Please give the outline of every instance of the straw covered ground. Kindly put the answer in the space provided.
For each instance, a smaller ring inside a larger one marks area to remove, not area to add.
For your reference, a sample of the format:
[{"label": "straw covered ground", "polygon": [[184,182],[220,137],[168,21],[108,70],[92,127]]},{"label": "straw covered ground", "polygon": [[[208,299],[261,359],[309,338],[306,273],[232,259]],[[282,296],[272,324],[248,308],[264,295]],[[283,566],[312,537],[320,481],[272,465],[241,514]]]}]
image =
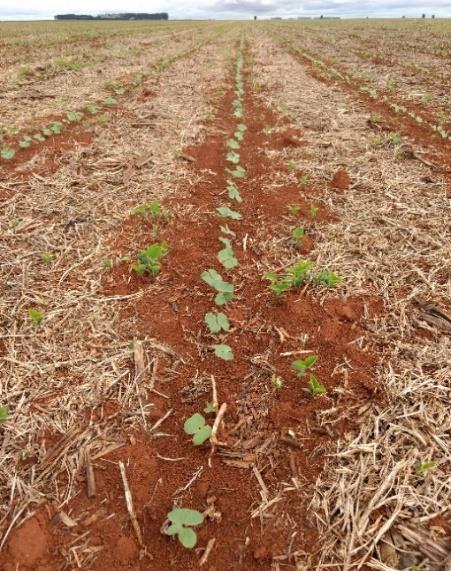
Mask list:
[{"label": "straw covered ground", "polygon": [[[348,70],[356,61],[348,57],[346,75],[331,71],[326,57],[320,66],[312,55],[324,34],[335,33],[342,43],[345,28],[306,26],[307,52],[301,23],[184,23],[163,25],[115,24],[107,35],[49,29],[45,58],[83,61],[83,66],[44,76],[42,66],[33,61],[33,76],[15,81],[23,60],[11,56],[0,102],[7,109],[0,139],[0,362],[0,570],[13,571],[154,569],[263,570],[361,569],[438,571],[451,569],[450,414],[450,147],[447,121],[434,120],[446,108],[436,67],[449,43],[449,30],[440,22],[428,53],[425,22],[416,29],[423,52],[435,60],[430,92],[439,94],[433,110],[422,110],[424,122],[389,104],[395,99],[372,98]],[[36,112],[7,103],[27,96],[30,81],[40,94],[52,90],[52,106],[40,97]],[[377,25],[369,21],[345,39],[358,49],[371,44]],[[39,40],[21,27],[5,30],[4,47]],[[403,66],[400,100],[415,103],[408,91],[410,67]],[[179,507],[195,510],[181,530],[173,528]],[[95,41],[103,42],[102,61],[88,55]],[[385,29],[394,45],[397,27]],[[101,67],[110,84],[96,80]],[[142,254],[154,243],[156,256]]]}]

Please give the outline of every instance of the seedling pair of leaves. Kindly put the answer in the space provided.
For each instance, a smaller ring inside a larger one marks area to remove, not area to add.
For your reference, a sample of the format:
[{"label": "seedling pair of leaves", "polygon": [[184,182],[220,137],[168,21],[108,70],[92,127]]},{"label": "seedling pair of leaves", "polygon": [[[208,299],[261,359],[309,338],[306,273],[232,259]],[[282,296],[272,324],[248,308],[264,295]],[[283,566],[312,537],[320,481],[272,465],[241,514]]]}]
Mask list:
[{"label": "seedling pair of leaves", "polygon": [[236,150],[240,148],[240,142],[235,139],[229,139],[226,144],[230,149],[232,149]]},{"label": "seedling pair of leaves", "polygon": [[192,435],[192,441],[195,446],[201,445],[210,438],[212,430],[211,426],[208,425],[203,415],[199,413],[196,413],[186,420],[184,424],[184,432],[187,434]]},{"label": "seedling pair of leaves", "polygon": [[234,285],[224,281],[221,276],[215,269],[211,269],[204,271],[201,275],[202,280],[218,292],[215,298],[215,303],[220,306],[225,304],[233,299],[234,291]]},{"label": "seedling pair of leaves", "polygon": [[235,178],[244,178],[246,175],[246,171],[241,165],[237,165],[235,169],[234,170],[226,169],[226,172],[230,175]]},{"label": "seedling pair of leaves", "polygon": [[44,313],[34,308],[30,308],[27,313],[34,326],[36,326],[36,327],[40,325],[44,319],[45,315]]},{"label": "seedling pair of leaves", "polygon": [[240,155],[234,151],[232,150],[228,152],[226,156],[227,161],[232,163],[233,164],[238,165],[240,161]]},{"label": "seedling pair of leaves", "polygon": [[221,232],[225,233],[223,234],[229,235],[234,237],[236,236],[235,232],[232,231],[228,226],[229,225],[221,225],[220,228]]},{"label": "seedling pair of leaves", "polygon": [[316,363],[318,359],[318,355],[312,355],[303,359],[299,359],[292,362],[292,366],[295,370],[298,376],[299,377],[303,377],[308,369],[310,369]]},{"label": "seedling pair of leaves", "polygon": [[133,211],[133,213],[141,216],[148,215],[155,218],[162,217],[169,217],[169,212],[163,211],[157,200],[153,200],[152,202],[148,203],[144,203],[136,207]]},{"label": "seedling pair of leaves", "polygon": [[225,269],[231,269],[238,265],[238,260],[235,258],[230,240],[227,238],[219,237],[220,243],[224,244],[224,248],[218,252],[218,259]]},{"label": "seedling pair of leaves", "polygon": [[213,351],[214,349],[215,356],[221,359],[226,361],[230,361],[234,359],[234,356],[233,351],[231,347],[225,344],[214,344],[216,345],[212,345]]},{"label": "seedling pair of leaves", "polygon": [[305,280],[313,264],[313,262],[307,260],[305,261],[301,261],[286,269],[285,274],[280,276],[275,272],[268,272],[264,274],[263,278],[270,281],[269,289],[278,297],[282,296],[285,293],[292,287],[299,287]]},{"label": "seedling pair of leaves", "polygon": [[16,154],[14,149],[8,146],[5,146],[0,149],[0,156],[2,159],[9,160],[13,159],[15,155]]},{"label": "seedling pair of leaves", "polygon": [[228,196],[231,200],[234,200],[240,203],[242,202],[242,198],[237,187],[233,182],[229,182],[227,186]]},{"label": "seedling pair of leaves", "polygon": [[294,228],[292,232],[292,240],[294,244],[294,245],[298,246],[302,244],[302,239],[304,236],[305,232],[303,227],[299,226],[295,228]]},{"label": "seedling pair of leaves", "polygon": [[327,390],[325,386],[319,382],[316,376],[312,374],[311,373],[309,377],[308,388],[304,389],[307,393],[308,392],[312,395],[324,394],[328,391]]},{"label": "seedling pair of leaves", "polygon": [[230,324],[227,317],[224,313],[221,312],[217,313],[209,312],[205,315],[204,320],[210,330],[210,332],[215,334],[220,332],[222,330],[229,331],[230,327]]},{"label": "seedling pair of leaves", "polygon": [[83,113],[79,112],[72,111],[68,112],[66,116],[69,122],[80,122],[83,117]]},{"label": "seedling pair of leaves", "polygon": [[242,218],[241,214],[235,211],[234,211],[227,206],[223,206],[216,209],[219,215],[226,218],[230,218],[234,220],[239,220]]},{"label": "seedling pair of leaves", "polygon": [[156,243],[148,246],[148,249],[138,252],[138,263],[131,265],[132,270],[141,275],[148,273],[154,275],[158,274],[161,269],[161,265],[159,260],[167,254],[168,250],[168,245],[165,242],[161,243]]},{"label": "seedling pair of leaves", "polygon": [[186,548],[191,549],[195,547],[197,543],[197,536],[192,527],[202,524],[204,520],[203,514],[196,510],[185,508],[175,508],[167,515],[170,525],[165,530],[165,534],[171,536],[176,535],[181,544]]},{"label": "seedling pair of leaves", "polygon": [[0,406],[0,423],[5,422],[7,419],[9,411],[8,407],[4,406]]}]

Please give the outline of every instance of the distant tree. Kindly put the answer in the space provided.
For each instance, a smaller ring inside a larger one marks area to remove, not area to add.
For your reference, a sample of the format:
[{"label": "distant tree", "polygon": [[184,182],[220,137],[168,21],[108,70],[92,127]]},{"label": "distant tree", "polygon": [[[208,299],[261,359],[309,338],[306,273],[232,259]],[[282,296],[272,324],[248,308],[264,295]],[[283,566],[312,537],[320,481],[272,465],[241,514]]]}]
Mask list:
[{"label": "distant tree", "polygon": [[434,14],[430,17],[433,19],[435,19],[435,15]]},{"label": "distant tree", "polygon": [[422,19],[425,19],[426,18],[426,14],[423,13],[422,15]]},{"label": "distant tree", "polygon": [[257,16],[254,16],[254,20],[257,20]]}]

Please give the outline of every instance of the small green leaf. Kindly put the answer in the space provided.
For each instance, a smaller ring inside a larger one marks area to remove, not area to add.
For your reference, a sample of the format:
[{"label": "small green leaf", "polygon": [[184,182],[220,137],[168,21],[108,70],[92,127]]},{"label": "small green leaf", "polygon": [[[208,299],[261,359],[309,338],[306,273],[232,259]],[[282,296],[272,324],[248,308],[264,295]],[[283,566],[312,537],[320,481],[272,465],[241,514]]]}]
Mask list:
[{"label": "small green leaf", "polygon": [[226,156],[226,160],[236,165],[238,165],[240,161],[240,155],[234,151],[232,150],[228,152]]},{"label": "small green leaf", "polygon": [[435,468],[437,462],[433,461],[427,461],[419,464],[416,468],[416,474],[421,476],[422,475],[426,474],[429,470]]},{"label": "small green leaf", "polygon": [[310,368],[316,363],[318,359],[318,355],[312,355],[304,359],[299,359],[292,362],[292,366],[300,377],[304,376],[305,372]]},{"label": "small green leaf", "polygon": [[235,237],[237,235],[227,226],[229,225],[221,225],[220,228],[221,232],[222,232],[225,234],[230,235]]},{"label": "small green leaf", "polygon": [[244,178],[246,174],[246,172],[244,168],[240,165],[237,165],[235,169],[233,171],[229,169],[226,169],[226,172],[235,178]]},{"label": "small green leaf", "polygon": [[212,428],[208,425],[206,425],[199,429],[194,435],[192,439],[193,444],[196,446],[202,445],[204,442],[210,438],[212,432]]},{"label": "small green leaf", "polygon": [[233,351],[232,350],[230,346],[223,344],[217,344],[212,346],[214,350],[214,352],[217,357],[222,359],[226,361],[230,361],[234,359]]},{"label": "small green leaf", "polygon": [[235,150],[240,148],[240,144],[237,140],[233,139],[229,139],[226,144],[227,144],[228,147]]},{"label": "small green leaf", "polygon": [[312,395],[323,394],[327,392],[327,391],[326,387],[319,382],[315,375],[311,374],[310,375],[309,382],[308,381],[309,388],[306,390],[312,394]]},{"label": "small green leaf", "polygon": [[0,423],[5,422],[7,419],[9,412],[9,411],[8,407],[4,406],[0,406]]},{"label": "small green leaf", "polygon": [[239,220],[242,218],[241,214],[235,211],[234,211],[227,206],[224,206],[217,208],[217,211],[220,216],[233,219],[235,220]]},{"label": "small green leaf", "polygon": [[35,326],[39,326],[43,320],[44,318],[44,313],[34,308],[30,308],[29,310],[28,308],[28,315],[31,320]]},{"label": "small green leaf", "polygon": [[197,537],[195,531],[190,528],[183,528],[178,532],[178,537],[181,544],[186,548],[191,549],[195,547],[197,543]]},{"label": "small green leaf", "polygon": [[227,187],[228,195],[231,200],[234,200],[240,203],[242,202],[242,198],[237,187],[234,183],[228,183]]},{"label": "small green leaf", "polygon": [[11,147],[7,146],[3,147],[2,147],[0,151],[0,156],[2,159],[9,160],[13,159],[16,153],[15,152]]},{"label": "small green leaf", "polygon": [[110,96],[106,98],[105,98],[104,102],[106,105],[113,106],[118,104],[118,100]]},{"label": "small green leaf", "polygon": [[46,251],[41,253],[41,259],[44,263],[49,264],[53,261],[53,254],[50,252]]},{"label": "small green leaf", "polygon": [[66,114],[67,119],[71,122],[77,122],[81,120],[83,116],[83,113],[79,112],[71,111]]},{"label": "small green leaf", "polygon": [[223,313],[214,313],[210,312],[205,315],[204,320],[210,329],[211,333],[217,333],[221,331],[222,328],[225,332],[229,330],[230,326],[227,316]]},{"label": "small green leaf", "polygon": [[200,413],[196,413],[186,420],[184,424],[184,429],[185,433],[192,435],[197,433],[201,428],[205,426],[206,422],[204,417]]},{"label": "small green leaf", "polygon": [[169,522],[176,524],[190,526],[200,525],[204,520],[204,516],[198,511],[193,509],[187,508],[174,508],[168,515]]}]

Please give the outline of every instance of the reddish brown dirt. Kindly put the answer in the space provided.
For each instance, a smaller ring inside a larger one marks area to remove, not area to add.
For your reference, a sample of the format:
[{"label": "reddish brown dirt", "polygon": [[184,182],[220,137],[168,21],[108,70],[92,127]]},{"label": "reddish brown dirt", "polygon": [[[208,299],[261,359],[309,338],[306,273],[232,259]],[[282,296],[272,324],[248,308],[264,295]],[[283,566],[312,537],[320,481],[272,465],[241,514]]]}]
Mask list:
[{"label": "reddish brown dirt", "polygon": [[341,169],[336,172],[333,177],[331,184],[332,188],[339,189],[337,190],[345,191],[349,189],[351,182],[351,180],[348,174],[345,170]]},{"label": "reddish brown dirt", "polygon": [[[178,216],[162,227],[159,239],[168,241],[169,251],[157,280],[158,289],[146,289],[150,279],[137,277],[122,263],[105,276],[104,295],[144,292],[142,299],[123,313],[123,339],[150,337],[168,345],[178,356],[161,356],[153,373],[160,396],[148,392],[147,403],[153,405],[150,422],[159,421],[167,411],[173,411],[157,431],[168,435],[156,437],[148,433],[129,434],[122,448],[95,461],[97,498],[87,498],[83,475],[79,475],[80,493],[64,509],[79,522],[75,528],[66,528],[56,516],[42,529],[44,547],[31,553],[32,561],[18,560],[17,545],[29,541],[27,524],[12,532],[1,564],[10,561],[20,562],[24,571],[61,568],[67,548],[89,530],[89,546],[95,551],[88,568],[96,571],[135,570],[195,569],[209,538],[217,538],[205,569],[212,571],[269,569],[274,556],[282,556],[283,564],[294,569],[296,550],[314,555],[321,549],[314,517],[309,508],[310,491],[321,471],[328,446],[351,424],[350,418],[336,423],[334,433],[324,431],[318,423],[317,412],[335,405],[334,387],[348,387],[350,403],[373,398],[378,388],[374,386],[371,372],[377,358],[359,350],[353,341],[366,334],[360,320],[366,304],[372,312],[382,309],[373,299],[333,298],[321,305],[306,289],[291,292],[283,299],[274,299],[256,266],[262,255],[259,243],[251,239],[264,227],[270,236],[273,227],[287,212],[288,203],[309,204],[295,185],[265,191],[264,182],[270,180],[277,165],[269,160],[262,149],[284,147],[300,137],[298,132],[275,137],[262,131],[265,126],[278,124],[278,118],[248,93],[245,100],[247,130],[240,151],[241,163],[248,170],[246,179],[237,181],[244,202],[233,206],[243,215],[240,221],[219,219],[214,210],[226,201],[226,140],[233,135],[236,123],[231,114],[233,94],[229,91],[219,106],[214,132],[202,145],[185,150],[193,158],[192,169],[203,174],[203,183],[182,189],[183,200],[196,207],[203,217],[200,225]],[[200,411],[211,398],[211,375],[216,379],[219,402],[229,405],[218,437],[222,443],[207,467],[209,446],[193,447],[181,428],[187,416]],[[161,533],[161,527],[176,498],[182,506],[205,510],[212,505],[214,515],[198,530],[198,550],[184,550],[174,540]],[[214,267],[237,288],[234,301],[226,310],[232,326],[228,335],[209,335],[203,323],[204,314],[214,308],[212,290],[199,278],[202,270]],[[290,364],[304,348],[320,356],[315,372],[329,393],[314,398],[302,390],[306,383],[295,376]],[[227,223],[237,236],[232,241],[240,266],[227,273],[215,258],[219,248],[219,224]],[[150,243],[147,222],[132,216],[125,224],[114,247],[123,254],[138,237],[143,247]],[[126,510],[121,479],[117,463],[124,461],[146,549],[140,551]],[[276,497],[284,481],[290,487],[263,517],[250,518],[250,513],[261,504],[261,489],[251,467],[257,467],[268,490],[268,500]],[[235,359],[227,363],[212,356],[211,343],[227,342],[234,350]],[[279,391],[270,385],[272,372],[284,378],[283,388]],[[322,210],[314,223],[326,223],[333,215]],[[201,372],[206,380],[204,385],[194,382]],[[306,209],[302,208],[298,219],[307,219]],[[346,361],[345,372],[333,372]],[[183,491],[200,467],[198,477]],[[292,484],[293,477],[300,484],[300,492]],[[250,239],[246,250],[242,246],[247,235]],[[173,462],[161,457],[179,459]]]}]

